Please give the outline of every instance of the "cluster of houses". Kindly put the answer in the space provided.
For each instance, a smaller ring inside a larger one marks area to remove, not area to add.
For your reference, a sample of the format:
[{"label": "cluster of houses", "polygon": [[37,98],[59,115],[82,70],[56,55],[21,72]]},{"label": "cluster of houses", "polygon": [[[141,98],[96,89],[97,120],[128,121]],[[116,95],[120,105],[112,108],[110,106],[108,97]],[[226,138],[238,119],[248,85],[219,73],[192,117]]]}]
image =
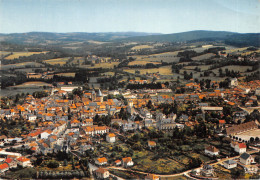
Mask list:
[{"label": "cluster of houses", "polygon": [[[185,85],[186,90],[195,90],[189,93],[171,95],[162,95],[161,92],[173,92],[167,88],[155,90],[144,89],[132,91],[128,90],[122,90],[108,91],[94,90],[83,91],[82,97],[74,96],[74,99],[68,99],[69,95],[75,87],[62,87],[58,89],[53,89],[51,93],[48,97],[40,98],[34,98],[31,94],[26,97],[24,104],[15,106],[10,109],[0,109],[0,118],[5,121],[19,119],[23,119],[29,123],[36,125],[34,129],[22,134],[21,137],[4,137],[0,138],[0,147],[13,140],[17,143],[23,144],[24,148],[29,149],[36,154],[44,154],[61,151],[79,150],[83,155],[86,150],[94,148],[93,143],[100,142],[100,135],[106,135],[106,141],[110,143],[115,143],[117,134],[111,132],[112,125],[117,124],[124,131],[134,131],[139,129],[153,127],[157,129],[167,131],[176,128],[192,127],[196,125],[199,118],[205,119],[206,115],[213,112],[217,113],[222,117],[218,121],[223,128],[226,135],[231,136],[241,133],[258,129],[259,124],[255,121],[243,123],[247,114],[244,110],[237,111],[232,114],[234,122],[239,119],[242,123],[239,125],[234,125],[226,124],[224,119],[223,106],[211,106],[205,99],[213,100],[223,98],[227,105],[238,108],[241,104],[238,99],[247,97],[249,92],[259,93],[257,88],[260,84],[260,81],[255,81],[250,84],[238,84],[237,79],[231,79],[231,89],[218,89],[218,82],[212,82],[212,86],[216,87],[214,91],[210,92],[201,92],[201,86],[193,81]],[[201,114],[196,114],[196,116],[191,116],[188,112],[178,116],[173,113],[166,115],[159,109],[160,104],[171,104],[176,103],[180,105],[188,103],[192,103],[193,109],[201,111]],[[96,126],[93,120],[96,115],[111,115],[113,118],[109,127],[104,125]],[[246,153],[246,144],[235,142],[231,144],[233,149],[240,154]],[[125,167],[134,165],[130,156],[117,161],[116,165],[121,165]],[[212,156],[217,156],[219,152],[215,147],[210,146],[205,149],[205,153]],[[108,94],[121,94],[125,100],[113,98],[104,100]],[[123,110],[126,111],[130,116],[125,120],[118,117],[118,113]],[[107,163],[107,158],[99,158],[96,162],[97,165],[103,165]],[[156,142],[149,140],[148,145],[149,149],[156,147]],[[145,80],[136,80],[128,83],[146,83]],[[10,167],[7,161],[0,167],[7,169],[6,163],[10,169]],[[148,108],[149,103],[155,110]],[[19,163],[18,159],[13,160]],[[254,97],[250,96],[249,99]]]}]

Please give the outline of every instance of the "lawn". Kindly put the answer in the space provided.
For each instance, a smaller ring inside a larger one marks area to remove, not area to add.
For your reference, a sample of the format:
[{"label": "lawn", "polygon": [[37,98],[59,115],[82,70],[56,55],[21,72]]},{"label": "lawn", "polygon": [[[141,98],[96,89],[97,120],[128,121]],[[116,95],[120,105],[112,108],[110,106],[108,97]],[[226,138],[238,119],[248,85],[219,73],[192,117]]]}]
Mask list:
[{"label": "lawn", "polygon": [[66,57],[64,58],[58,58],[54,59],[44,60],[43,62],[47,63],[51,65],[55,65],[60,64],[61,66],[65,64],[66,64],[70,57]]},{"label": "lawn", "polygon": [[7,60],[12,60],[18,58],[22,56],[30,56],[36,54],[47,53],[47,51],[43,51],[45,52],[13,52],[13,54],[8,56],[9,57],[4,58]]},{"label": "lawn", "polygon": [[157,72],[161,75],[173,75],[172,71],[171,66],[164,66],[157,68],[145,69],[124,69],[125,72],[129,72],[130,73],[135,74],[135,72],[136,70],[140,71],[140,74],[153,73],[157,73]]}]

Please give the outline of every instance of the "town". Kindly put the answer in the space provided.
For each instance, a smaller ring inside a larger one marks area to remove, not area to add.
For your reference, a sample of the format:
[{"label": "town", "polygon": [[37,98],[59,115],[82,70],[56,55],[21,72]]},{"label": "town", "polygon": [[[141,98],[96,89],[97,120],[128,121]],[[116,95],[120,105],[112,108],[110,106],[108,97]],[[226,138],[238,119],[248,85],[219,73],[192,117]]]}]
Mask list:
[{"label": "town", "polygon": [[259,0],[170,0],[37,0],[0,0],[0,167],[0,179],[67,179],[98,180],[207,180],[260,179],[260,61]]},{"label": "town", "polygon": [[[260,155],[259,137],[260,133],[259,124],[260,115],[258,110],[257,99],[260,84],[259,80],[247,82],[239,81],[235,77],[229,80],[228,88],[219,88],[219,82],[212,82],[209,88],[204,88],[202,83],[196,83],[192,78],[183,88],[185,93],[176,93],[169,89],[169,83],[163,83],[161,89],[130,89],[107,90],[62,85],[40,92],[19,97],[19,105],[11,99],[6,98],[0,102],[10,108],[1,108],[1,129],[0,143],[1,166],[0,164],[1,177],[11,178],[13,173],[20,173],[19,177],[44,178],[71,178],[94,177],[100,179],[123,177],[121,178],[161,179],[175,176],[175,174],[189,178],[235,178],[246,176],[250,178],[256,178],[259,171]],[[129,84],[146,85],[147,81],[139,80],[130,80]],[[245,103],[241,103],[244,99],[248,99]],[[177,90],[182,87],[176,87]]]}]

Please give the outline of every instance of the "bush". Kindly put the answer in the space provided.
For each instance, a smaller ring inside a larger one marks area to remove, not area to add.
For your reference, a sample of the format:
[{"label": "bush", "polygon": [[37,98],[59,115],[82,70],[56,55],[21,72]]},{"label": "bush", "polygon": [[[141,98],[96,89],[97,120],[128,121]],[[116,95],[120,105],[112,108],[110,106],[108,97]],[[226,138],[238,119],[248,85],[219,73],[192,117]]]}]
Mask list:
[{"label": "bush", "polygon": [[57,161],[51,160],[53,161],[49,161],[47,165],[48,168],[58,168],[59,167],[59,163]]}]

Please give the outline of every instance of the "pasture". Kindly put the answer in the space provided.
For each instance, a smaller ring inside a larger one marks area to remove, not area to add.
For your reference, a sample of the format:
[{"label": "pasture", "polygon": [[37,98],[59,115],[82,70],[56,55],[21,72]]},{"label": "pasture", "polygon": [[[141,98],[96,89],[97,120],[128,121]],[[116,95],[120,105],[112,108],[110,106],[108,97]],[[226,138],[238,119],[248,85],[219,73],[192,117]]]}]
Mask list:
[{"label": "pasture", "polygon": [[136,50],[149,49],[153,48],[153,46],[147,45],[139,45],[132,47],[131,50]]},{"label": "pasture", "polygon": [[75,73],[59,73],[55,75],[61,76],[68,77],[75,77]]},{"label": "pasture", "polygon": [[11,60],[16,59],[23,56],[27,56],[25,57],[30,56],[36,54],[46,53],[49,51],[45,51],[41,52],[14,52],[10,55],[4,58],[7,60]]},{"label": "pasture", "polygon": [[154,65],[158,64],[162,64],[159,62],[152,62],[139,60],[137,61],[132,61],[129,63],[128,64],[129,66],[138,65],[145,65],[149,63],[156,64]]},{"label": "pasture", "polygon": [[13,68],[15,69],[29,67],[29,66],[32,67],[36,67],[36,68],[40,67],[44,67],[44,65],[40,63],[32,62],[26,62],[22,63],[12,64],[5,65],[1,65],[1,70],[7,70]]},{"label": "pasture", "polygon": [[209,59],[215,56],[215,54],[211,53],[207,53],[209,54],[205,54],[198,56],[192,58],[193,61],[198,61],[202,60]]},{"label": "pasture", "polygon": [[120,63],[118,62],[104,62],[106,63],[102,63],[94,64],[94,66],[87,65],[83,65],[82,67],[91,69],[96,68],[102,68],[107,69],[105,68],[112,69]]},{"label": "pasture", "polygon": [[173,75],[172,71],[171,66],[164,66],[157,68],[145,69],[124,69],[124,71],[130,73],[135,74],[135,72],[136,70],[140,71],[140,74],[155,73],[159,73],[161,75]]},{"label": "pasture", "polygon": [[58,64],[62,66],[65,64],[66,64],[70,57],[66,57],[64,58],[58,58],[54,59],[44,60],[43,62],[47,63],[51,65],[57,65]]},{"label": "pasture", "polygon": [[44,83],[46,82],[36,81],[29,81],[31,82],[26,82],[22,84],[14,86],[12,86],[10,87],[17,88],[24,88],[39,87],[47,86],[51,87],[52,85],[53,84]]},{"label": "pasture", "polygon": [[133,57],[137,61],[141,60],[140,61],[159,62],[162,62],[160,61],[167,62],[179,62],[180,57],[177,57],[178,53],[182,51],[174,51],[172,52],[168,52],[155,54],[147,55],[142,55],[128,56],[129,57]]}]

